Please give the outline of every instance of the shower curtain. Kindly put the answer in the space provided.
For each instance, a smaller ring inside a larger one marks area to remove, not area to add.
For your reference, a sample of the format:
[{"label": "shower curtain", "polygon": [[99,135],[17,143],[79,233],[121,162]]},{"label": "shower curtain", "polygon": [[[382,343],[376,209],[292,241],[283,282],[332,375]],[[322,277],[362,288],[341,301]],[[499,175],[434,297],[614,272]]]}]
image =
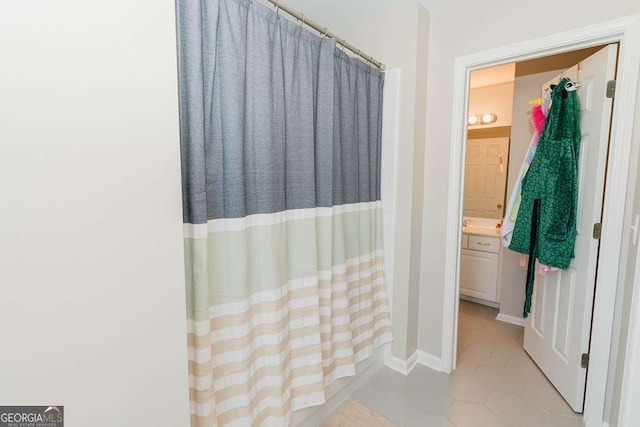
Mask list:
[{"label": "shower curtain", "polygon": [[355,374],[355,363],[371,355],[375,347],[391,340],[390,315],[384,283],[380,189],[381,128],[383,73],[337,50],[335,41],[317,36],[253,0],[177,0],[185,263],[186,267],[191,420],[192,426],[290,425],[293,410],[324,403],[324,388],[335,379]]}]

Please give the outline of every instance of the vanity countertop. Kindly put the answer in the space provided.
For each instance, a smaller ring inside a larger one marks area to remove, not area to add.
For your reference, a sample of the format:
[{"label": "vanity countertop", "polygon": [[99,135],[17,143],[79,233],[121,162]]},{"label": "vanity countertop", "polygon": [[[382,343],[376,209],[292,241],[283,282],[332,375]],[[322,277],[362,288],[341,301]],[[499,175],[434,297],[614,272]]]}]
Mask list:
[{"label": "vanity countertop", "polygon": [[462,230],[463,234],[484,236],[491,237],[501,237],[501,230],[499,226],[501,220],[483,218],[465,217],[463,221],[463,226]]},{"label": "vanity countertop", "polygon": [[500,237],[500,229],[496,229],[495,227],[491,227],[481,226],[469,225],[471,226],[463,227],[462,234],[473,235],[478,235],[492,237]]}]

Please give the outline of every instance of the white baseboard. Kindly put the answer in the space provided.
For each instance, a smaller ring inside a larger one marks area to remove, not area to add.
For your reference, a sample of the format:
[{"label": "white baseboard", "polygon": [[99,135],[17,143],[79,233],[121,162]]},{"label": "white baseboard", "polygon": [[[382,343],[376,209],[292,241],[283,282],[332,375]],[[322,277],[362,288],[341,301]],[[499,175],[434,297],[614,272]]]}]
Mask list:
[{"label": "white baseboard", "polygon": [[471,302],[499,309],[500,305],[498,302],[495,302],[489,301],[479,298],[469,296],[460,294],[459,297],[460,299]]},{"label": "white baseboard", "polygon": [[438,357],[420,350],[418,350],[418,362],[419,364],[434,370],[441,372],[446,372],[442,365],[442,358]]},{"label": "white baseboard", "polygon": [[407,374],[409,374],[415,367],[418,363],[418,350],[416,350],[409,358],[407,361]]},{"label": "white baseboard", "polygon": [[391,369],[403,375],[408,375],[418,362],[418,353],[417,349],[406,361],[400,358],[392,355],[389,348],[385,355],[385,365]]},{"label": "white baseboard", "polygon": [[407,375],[407,371],[406,367],[407,367],[406,361],[394,356],[390,356],[386,358],[385,359],[385,366],[386,366],[394,371],[395,371],[404,375]]},{"label": "white baseboard", "polygon": [[391,369],[406,376],[412,371],[417,364],[421,365],[440,372],[446,372],[442,366],[442,359],[440,358],[417,349],[406,361],[390,354],[390,347],[385,354],[385,365]]},{"label": "white baseboard", "polygon": [[507,315],[503,313],[499,313],[496,318],[496,320],[508,323],[519,326],[524,327],[524,319],[519,317]]}]

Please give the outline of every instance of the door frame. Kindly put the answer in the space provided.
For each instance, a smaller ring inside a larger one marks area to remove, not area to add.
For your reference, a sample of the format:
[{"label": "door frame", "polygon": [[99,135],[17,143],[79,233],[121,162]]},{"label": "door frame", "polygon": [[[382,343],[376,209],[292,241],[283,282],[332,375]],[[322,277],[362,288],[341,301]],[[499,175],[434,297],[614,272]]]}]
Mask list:
[{"label": "door frame", "polygon": [[627,336],[627,346],[624,359],[625,374],[622,380],[618,424],[621,427],[633,427],[640,416],[640,409],[637,404],[640,399],[640,383],[636,380],[640,374],[640,295],[638,291],[640,288],[640,245],[638,245],[636,251],[636,263],[634,279],[634,290],[632,297],[629,325],[629,330]]},{"label": "door frame", "polygon": [[537,58],[599,45],[618,42],[620,46],[618,57],[617,86],[625,89],[617,91],[613,111],[604,205],[603,228],[606,232],[602,235],[591,332],[591,349],[583,418],[586,426],[602,426],[604,413],[612,332],[615,308],[616,289],[624,275],[618,276],[619,259],[621,255],[625,206],[630,163],[636,162],[638,158],[631,159],[638,78],[640,71],[640,15],[630,16],[507,46],[460,57],[455,59],[450,163],[446,230],[442,354],[442,370],[448,373],[455,369],[458,314],[459,274],[465,152],[467,133],[467,123],[466,118],[469,100],[469,78],[472,70]]}]

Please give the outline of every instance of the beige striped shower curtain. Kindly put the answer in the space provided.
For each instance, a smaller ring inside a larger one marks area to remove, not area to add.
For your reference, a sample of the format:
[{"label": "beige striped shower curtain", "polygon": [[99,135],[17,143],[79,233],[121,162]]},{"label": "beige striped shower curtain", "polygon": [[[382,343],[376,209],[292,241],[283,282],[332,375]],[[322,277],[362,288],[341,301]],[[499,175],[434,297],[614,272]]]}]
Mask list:
[{"label": "beige striped shower curtain", "polygon": [[186,265],[191,426],[289,426],[293,410],[324,403],[326,386],[336,379],[355,374],[355,363],[373,354],[375,347],[391,340],[390,318],[384,279],[380,187],[380,164],[383,73],[337,50],[333,40],[318,37],[251,0],[178,0],[178,15],[185,258]]}]

